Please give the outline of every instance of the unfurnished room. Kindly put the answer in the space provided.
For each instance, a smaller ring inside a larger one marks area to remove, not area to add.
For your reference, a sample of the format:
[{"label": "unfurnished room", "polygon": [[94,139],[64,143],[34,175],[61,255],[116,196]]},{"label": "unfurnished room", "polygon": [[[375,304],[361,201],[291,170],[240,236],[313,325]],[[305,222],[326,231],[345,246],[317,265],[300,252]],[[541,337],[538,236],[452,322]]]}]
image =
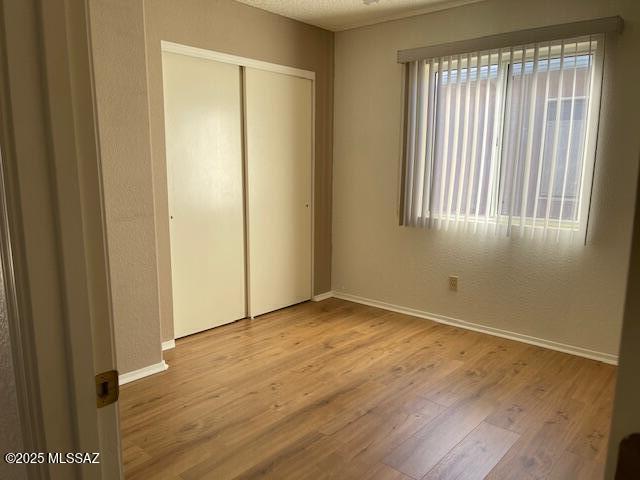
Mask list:
[{"label": "unfurnished room", "polygon": [[0,0],[0,451],[0,479],[140,479],[569,480],[640,479],[640,1],[627,0]]}]

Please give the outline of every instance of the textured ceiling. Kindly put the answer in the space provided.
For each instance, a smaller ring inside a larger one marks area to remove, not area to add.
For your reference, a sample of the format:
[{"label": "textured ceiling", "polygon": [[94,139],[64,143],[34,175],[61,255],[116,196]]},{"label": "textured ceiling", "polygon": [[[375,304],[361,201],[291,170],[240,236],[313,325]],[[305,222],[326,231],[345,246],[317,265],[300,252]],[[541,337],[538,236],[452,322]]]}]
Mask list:
[{"label": "textured ceiling", "polygon": [[449,8],[465,4],[477,2],[482,0],[337,0],[237,0],[242,3],[330,30],[337,31],[380,22]]}]

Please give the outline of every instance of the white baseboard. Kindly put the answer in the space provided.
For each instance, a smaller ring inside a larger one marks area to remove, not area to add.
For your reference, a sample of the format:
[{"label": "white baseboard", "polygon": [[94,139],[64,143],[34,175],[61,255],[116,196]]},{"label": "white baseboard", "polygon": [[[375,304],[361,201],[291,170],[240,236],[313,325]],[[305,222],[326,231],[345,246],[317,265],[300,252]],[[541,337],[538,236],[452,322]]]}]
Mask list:
[{"label": "white baseboard", "polygon": [[333,297],[334,295],[333,291],[329,291],[321,294],[315,295],[314,295],[311,300],[315,302],[319,302]]},{"label": "white baseboard", "polygon": [[136,370],[119,375],[119,384],[121,385],[146,377],[167,370],[168,366],[164,360],[156,364],[152,365]]},{"label": "white baseboard", "polygon": [[611,354],[595,351],[577,346],[569,345],[549,340],[518,333],[482,325],[458,319],[401,306],[341,292],[331,291],[333,297],[371,306],[395,312],[422,318],[457,327],[501,337],[554,350],[579,356],[603,362],[608,364],[617,365],[619,356]]},{"label": "white baseboard", "polygon": [[175,348],[175,340],[173,339],[171,340],[170,340],[162,342],[161,347],[162,347],[162,351],[169,350]]}]

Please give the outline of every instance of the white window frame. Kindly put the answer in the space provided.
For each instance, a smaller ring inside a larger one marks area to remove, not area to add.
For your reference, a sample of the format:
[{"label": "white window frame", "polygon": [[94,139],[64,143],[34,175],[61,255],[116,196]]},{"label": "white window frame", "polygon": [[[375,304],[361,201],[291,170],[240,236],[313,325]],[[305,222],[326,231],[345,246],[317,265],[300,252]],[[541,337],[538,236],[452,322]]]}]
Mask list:
[{"label": "white window frame", "polygon": [[[582,173],[578,188],[577,203],[578,212],[576,221],[552,219],[558,225],[560,230],[579,228],[585,235],[587,230],[596,158],[596,151],[599,123],[604,61],[604,35],[595,35],[583,42],[579,42],[574,55],[591,53],[593,57],[593,80],[590,85],[591,93],[587,107],[586,120],[587,124],[586,143],[583,155]],[[501,59],[496,90],[502,92],[496,113],[500,122],[496,139],[496,161],[491,163],[495,168],[491,173],[493,178],[490,182],[492,188],[489,200],[488,216],[484,214],[470,214],[468,220],[461,214],[458,218],[470,223],[483,223],[504,225],[508,224],[508,216],[501,214],[499,208],[503,192],[500,171],[503,165],[505,115],[511,84],[509,70],[511,64],[522,61],[522,47],[513,47],[510,54]],[[456,215],[427,211],[420,220],[424,222],[430,220],[456,220]],[[467,58],[463,55],[456,55],[443,62],[447,67],[446,71],[455,71],[458,67],[448,68],[449,64],[461,63],[461,68],[470,68],[466,66]],[[537,217],[534,223],[531,217],[526,217],[526,224],[535,229],[544,227],[545,219]],[[488,52],[480,55],[480,64],[483,65],[482,58],[489,56],[487,64],[490,73],[491,66],[499,63],[490,61],[493,56],[499,57],[498,52]],[[525,47],[524,62],[534,58],[533,47]],[[561,46],[551,47],[550,58],[559,58]],[[512,226],[520,226],[522,222],[521,216],[511,216]],[[596,42],[595,50],[589,51],[589,41]],[[440,73],[438,62],[434,62],[433,67],[436,74]],[[478,61],[472,61],[470,67],[477,66]],[[585,96],[578,96],[565,98],[585,98]],[[431,170],[436,167],[432,163]]]}]

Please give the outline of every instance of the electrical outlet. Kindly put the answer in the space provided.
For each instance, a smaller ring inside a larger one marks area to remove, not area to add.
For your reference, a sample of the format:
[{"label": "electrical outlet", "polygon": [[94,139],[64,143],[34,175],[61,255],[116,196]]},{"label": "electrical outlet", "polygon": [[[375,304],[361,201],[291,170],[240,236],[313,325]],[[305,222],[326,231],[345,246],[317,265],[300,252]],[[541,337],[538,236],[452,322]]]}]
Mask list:
[{"label": "electrical outlet", "polygon": [[453,291],[457,291],[458,289],[458,276],[449,276],[449,290]]}]

